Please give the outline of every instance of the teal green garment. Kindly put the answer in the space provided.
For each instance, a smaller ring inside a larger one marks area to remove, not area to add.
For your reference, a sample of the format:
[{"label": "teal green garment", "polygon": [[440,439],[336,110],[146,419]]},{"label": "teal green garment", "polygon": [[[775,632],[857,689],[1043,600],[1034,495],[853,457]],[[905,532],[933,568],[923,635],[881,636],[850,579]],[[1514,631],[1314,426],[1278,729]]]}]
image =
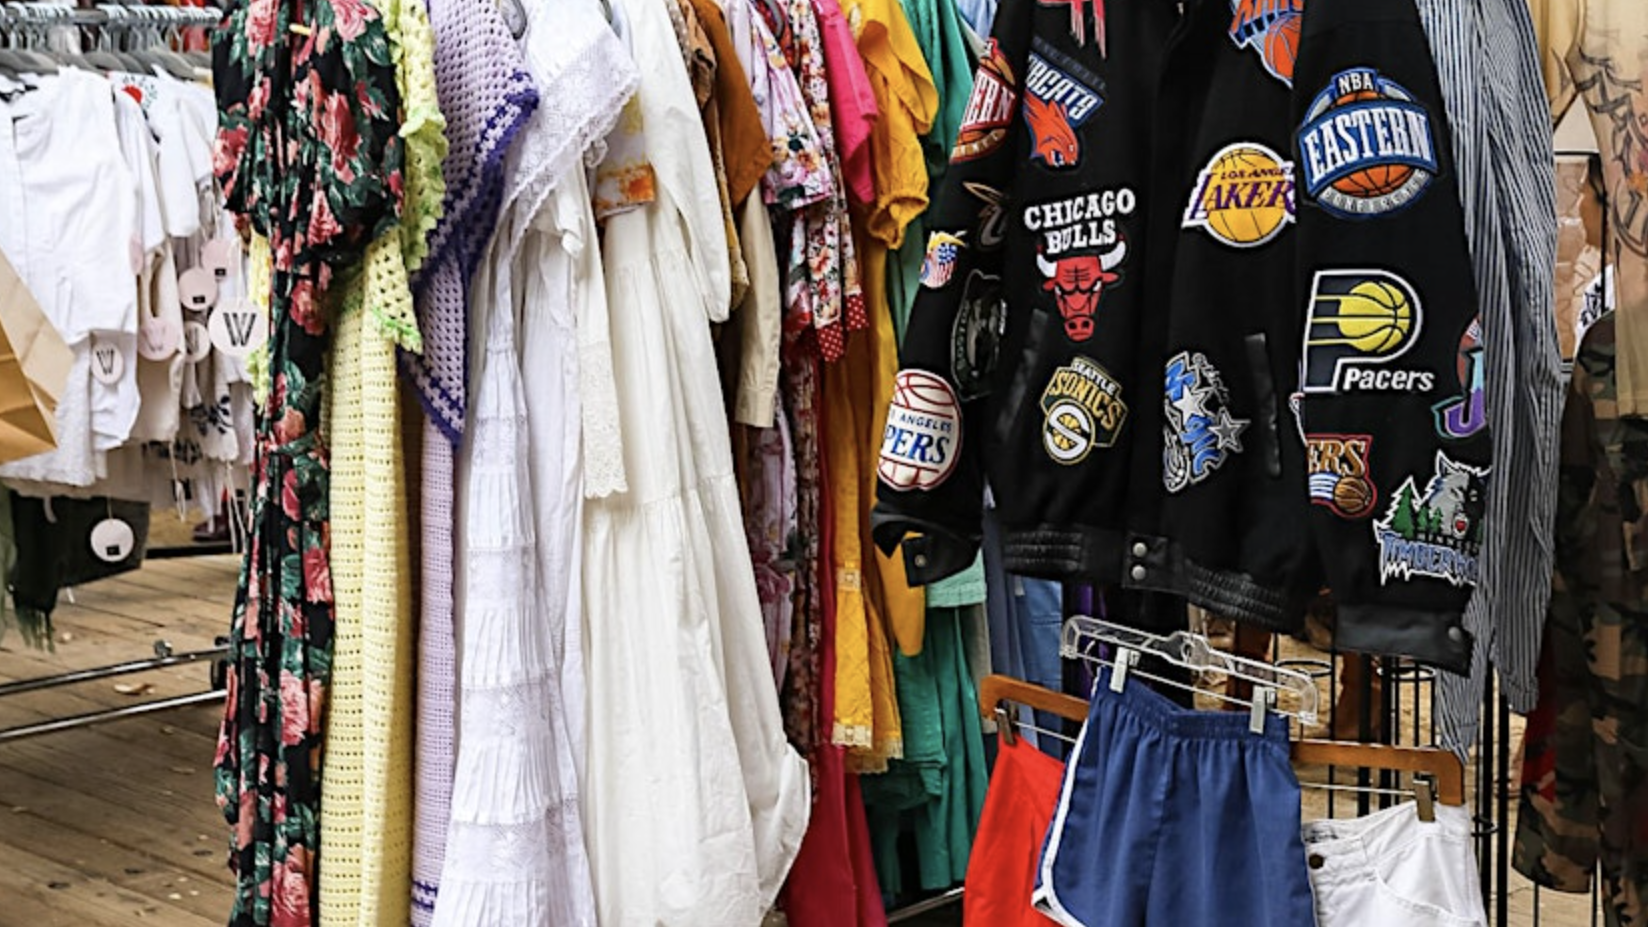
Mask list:
[{"label": "teal green garment", "polygon": [[888,773],[861,777],[878,878],[884,894],[903,894],[907,881],[898,852],[901,835],[908,833],[913,843],[918,870],[914,879],[922,891],[943,890],[963,881],[983,805],[988,778],[976,690],[966,656],[962,621],[984,622],[984,609],[976,606],[958,609],[929,609],[922,653],[913,658],[894,652],[894,671],[904,735],[905,759],[892,761]]}]

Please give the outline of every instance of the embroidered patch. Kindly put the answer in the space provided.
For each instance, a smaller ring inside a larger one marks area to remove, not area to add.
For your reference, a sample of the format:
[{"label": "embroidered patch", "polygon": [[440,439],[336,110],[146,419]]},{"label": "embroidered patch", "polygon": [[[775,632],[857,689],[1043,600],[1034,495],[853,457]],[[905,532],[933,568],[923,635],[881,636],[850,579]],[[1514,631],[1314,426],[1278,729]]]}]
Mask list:
[{"label": "embroidered patch", "polygon": [[1433,471],[1421,488],[1412,475],[1407,477],[1393,499],[1384,519],[1374,523],[1373,529],[1379,548],[1381,586],[1393,579],[1407,581],[1419,576],[1444,580],[1456,586],[1476,585],[1478,578],[1478,557],[1482,542],[1486,483],[1490,470],[1457,463],[1438,450]]},{"label": "embroidered patch", "polygon": [[1201,172],[1183,217],[1183,228],[1202,228],[1217,241],[1236,247],[1256,247],[1273,239],[1295,220],[1294,165],[1267,147],[1257,143],[1242,142],[1226,146],[1213,156]]},{"label": "embroidered patch", "polygon": [[1041,41],[1033,39],[1024,91],[1024,117],[1032,138],[1031,160],[1056,169],[1074,168],[1079,165],[1081,157],[1081,140],[1076,131],[1102,106],[1101,80],[1067,56]]},{"label": "embroidered patch", "polygon": [[1368,218],[1393,213],[1408,206],[1424,192],[1439,169],[1434,132],[1428,112],[1407,90],[1370,68],[1355,68],[1336,74],[1312,102],[1297,136],[1306,193],[1328,212],[1347,218]]},{"label": "embroidered patch", "polygon": [[923,286],[932,289],[942,288],[951,281],[961,248],[967,247],[964,238],[965,233],[957,234],[935,231],[930,234],[920,273],[920,281]]},{"label": "embroidered patch", "polygon": [[1251,421],[1233,417],[1229,410],[1229,393],[1217,369],[1203,354],[1184,351],[1169,360],[1165,368],[1163,482],[1168,492],[1177,492],[1206,479],[1233,454],[1242,451],[1241,435]]},{"label": "embroidered patch", "polygon": [[985,156],[998,149],[1007,136],[1017,102],[1016,83],[1012,70],[994,38],[988,41],[975,73],[973,85],[950,157],[952,163],[964,162]]},{"label": "embroidered patch", "polygon": [[951,348],[951,366],[960,396],[964,399],[976,398],[989,393],[990,381],[997,363],[1001,340],[1005,332],[1007,315],[1000,277],[974,269],[969,274],[963,289],[963,294],[952,331]]},{"label": "embroidered patch", "polygon": [[999,190],[979,182],[964,181],[963,188],[982,203],[978,217],[976,240],[981,251],[990,251],[1000,246],[1005,238],[1007,222],[1006,196]]},{"label": "embroidered patch", "polygon": [[1358,519],[1373,513],[1378,491],[1370,479],[1370,456],[1372,437],[1367,435],[1314,434],[1306,436],[1308,486],[1311,503],[1326,507],[1342,518]]},{"label": "embroidered patch", "polygon": [[930,490],[942,484],[952,473],[958,460],[961,440],[961,408],[955,390],[940,376],[924,370],[902,370],[895,377],[894,390],[878,462],[878,474],[883,482],[899,490]]},{"label": "embroidered patch", "polygon": [[1460,395],[1436,404],[1433,408],[1438,435],[1446,439],[1465,439],[1475,435],[1487,427],[1485,389],[1485,348],[1482,342],[1480,317],[1472,319],[1461,337],[1458,351],[1457,370],[1461,391]]},{"label": "embroidered patch", "polygon": [[1331,393],[1381,391],[1429,392],[1434,386],[1433,372],[1395,368],[1391,363],[1408,352],[1418,339],[1423,325],[1419,298],[1407,281],[1385,270],[1335,270],[1316,272],[1305,331],[1302,385],[1304,393]]},{"label": "embroidered patch", "polygon": [[1299,46],[1305,0],[1231,0],[1233,16],[1229,34],[1236,47],[1256,51],[1267,72],[1290,88]]},{"label": "embroidered patch", "polygon": [[1038,5],[1044,7],[1068,6],[1070,19],[1069,32],[1072,38],[1080,45],[1086,46],[1087,38],[1087,8],[1092,5],[1096,45],[1102,58],[1107,54],[1104,0],[1038,0]]},{"label": "embroidered patch", "polygon": [[1040,399],[1040,406],[1044,413],[1043,441],[1046,452],[1057,464],[1072,465],[1081,462],[1094,447],[1107,448],[1115,445],[1127,416],[1128,409],[1122,398],[1122,387],[1102,366],[1089,358],[1077,356],[1069,364],[1055,370]]},{"label": "embroidered patch", "polygon": [[1091,339],[1096,327],[1095,315],[1106,286],[1116,286],[1122,279],[1121,269],[1128,250],[1119,219],[1134,212],[1137,205],[1135,193],[1127,187],[1084,194],[1062,200],[1030,205],[1023,212],[1024,228],[1039,235],[1037,265],[1044,279],[1042,290],[1052,295],[1068,338],[1079,343]]}]

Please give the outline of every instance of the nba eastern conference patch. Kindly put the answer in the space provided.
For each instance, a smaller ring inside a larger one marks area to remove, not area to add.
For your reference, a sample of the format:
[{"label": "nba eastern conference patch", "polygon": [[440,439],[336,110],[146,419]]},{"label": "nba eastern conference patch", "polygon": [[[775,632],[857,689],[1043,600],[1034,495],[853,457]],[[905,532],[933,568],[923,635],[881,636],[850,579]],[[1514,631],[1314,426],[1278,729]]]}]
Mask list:
[{"label": "nba eastern conference patch", "polygon": [[959,457],[961,437],[961,408],[955,391],[943,377],[924,370],[903,370],[897,374],[878,464],[878,475],[888,486],[903,490],[930,490],[942,484],[953,472]]},{"label": "nba eastern conference patch", "polygon": [[1270,241],[1295,219],[1294,166],[1265,145],[1249,142],[1239,142],[1225,147],[1215,154],[1201,172],[1183,217],[1183,228],[1203,228],[1214,240],[1239,248],[1255,247]]},{"label": "nba eastern conference patch", "polygon": [[1411,204],[1425,191],[1439,170],[1435,136],[1428,112],[1406,89],[1370,68],[1356,68],[1337,73],[1312,101],[1298,135],[1299,166],[1307,194],[1328,212],[1347,218],[1370,218],[1395,212]]}]

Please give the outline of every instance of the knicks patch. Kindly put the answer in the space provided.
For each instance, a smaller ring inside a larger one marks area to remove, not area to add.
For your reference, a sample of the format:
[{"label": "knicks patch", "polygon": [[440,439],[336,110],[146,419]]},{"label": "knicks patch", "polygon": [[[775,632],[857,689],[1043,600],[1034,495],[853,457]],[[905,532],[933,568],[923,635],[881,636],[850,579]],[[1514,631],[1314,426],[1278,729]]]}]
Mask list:
[{"label": "knicks patch", "polygon": [[1344,218],[1366,218],[1393,213],[1413,203],[1426,189],[1439,169],[1435,136],[1429,114],[1404,88],[1370,68],[1357,68],[1338,73],[1312,101],[1297,138],[1306,193],[1326,210]]},{"label": "knicks patch", "polygon": [[1230,395],[1220,373],[1202,353],[1184,351],[1172,358],[1165,367],[1163,481],[1168,492],[1178,492],[1211,476],[1231,455],[1242,451],[1241,435],[1251,420],[1235,418],[1229,410]]},{"label": "knicks patch", "polygon": [[1057,169],[1075,168],[1081,160],[1081,141],[1077,132],[1102,105],[1101,80],[1076,62],[1043,42],[1033,39],[1024,91],[1024,116],[1032,141],[1031,159]]},{"label": "knicks patch", "polygon": [[1217,241],[1236,247],[1256,247],[1273,239],[1295,219],[1294,165],[1264,145],[1248,142],[1229,144],[1212,157],[1199,176],[1182,221],[1183,228],[1202,228]]},{"label": "knicks patch", "polygon": [[1310,503],[1326,507],[1342,518],[1355,519],[1365,517],[1373,511],[1377,497],[1377,491],[1370,478],[1370,457],[1372,437],[1367,435],[1310,434],[1306,436],[1308,487]]},{"label": "knicks patch", "polygon": [[1006,326],[1006,305],[1002,295],[1001,277],[974,270],[969,273],[952,330],[951,347],[951,368],[960,396],[964,399],[973,399],[988,393]]},{"label": "knicks patch", "polygon": [[1434,388],[1434,374],[1428,371],[1395,368],[1392,362],[1406,354],[1419,339],[1423,314],[1418,296],[1407,280],[1383,270],[1337,270],[1316,272],[1306,321],[1301,388],[1304,393],[1395,392],[1428,392]]},{"label": "knicks patch", "polygon": [[1238,48],[1251,49],[1256,52],[1266,71],[1285,85],[1291,87],[1300,40],[1304,0],[1231,0],[1233,16],[1229,32],[1231,39]]},{"label": "knicks patch", "polygon": [[1475,435],[1487,427],[1485,389],[1485,349],[1482,342],[1480,317],[1471,320],[1461,338],[1458,351],[1457,370],[1461,391],[1458,396],[1436,404],[1433,408],[1438,435],[1446,439],[1465,439]]},{"label": "knicks patch", "polygon": [[1103,367],[1089,358],[1076,356],[1066,365],[1055,370],[1040,399],[1040,406],[1044,413],[1043,443],[1045,451],[1057,464],[1072,465],[1081,462],[1094,447],[1108,448],[1114,445],[1126,420],[1128,409],[1122,399],[1122,387]]},{"label": "knicks patch", "polygon": [[1409,475],[1394,497],[1384,519],[1374,523],[1374,534],[1379,547],[1379,574],[1381,586],[1393,579],[1407,581],[1420,576],[1442,580],[1454,586],[1476,586],[1479,574],[1478,559],[1482,542],[1488,469],[1455,462],[1438,450],[1432,473],[1418,480]]},{"label": "knicks patch", "polygon": [[961,408],[956,393],[945,379],[928,371],[904,370],[897,374],[877,469],[879,478],[889,486],[902,490],[930,490],[942,484],[953,472],[959,457],[961,437]]},{"label": "knicks patch", "polygon": [[975,73],[973,88],[968,100],[950,158],[952,163],[964,162],[984,156],[998,149],[1007,136],[1017,101],[1014,74],[996,40],[992,38],[988,42]]},{"label": "knicks patch", "polygon": [[962,248],[966,247],[963,234],[956,234],[935,231],[930,234],[920,273],[920,281],[923,286],[932,289],[942,288],[950,282]]}]

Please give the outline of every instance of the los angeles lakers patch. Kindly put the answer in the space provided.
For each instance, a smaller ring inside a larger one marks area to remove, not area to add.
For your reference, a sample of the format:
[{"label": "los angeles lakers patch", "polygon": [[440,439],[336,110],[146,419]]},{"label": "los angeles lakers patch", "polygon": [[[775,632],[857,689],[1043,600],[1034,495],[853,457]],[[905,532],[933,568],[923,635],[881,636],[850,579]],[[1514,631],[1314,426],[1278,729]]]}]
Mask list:
[{"label": "los angeles lakers patch", "polygon": [[1373,512],[1378,493],[1370,477],[1370,455],[1373,438],[1366,435],[1312,434],[1306,436],[1308,485],[1311,504],[1328,507],[1333,513],[1343,518],[1356,519],[1365,517]]},{"label": "los angeles lakers patch", "polygon": [[1183,228],[1202,228],[1215,240],[1234,247],[1247,248],[1256,247],[1274,239],[1295,220],[1294,165],[1266,146],[1250,142],[1240,142],[1226,146],[1214,155],[1200,173],[1183,217]]},{"label": "los angeles lakers patch", "polygon": [[956,468],[961,442],[961,407],[955,391],[944,378],[924,370],[903,370],[896,375],[893,394],[878,461],[878,475],[888,486],[903,490],[930,490],[942,484]]},{"label": "los angeles lakers patch", "polygon": [[1077,132],[1102,105],[1102,80],[1050,45],[1038,39],[1033,39],[1024,91],[1024,117],[1032,137],[1031,159],[1056,170],[1079,166],[1082,152],[1081,139]]},{"label": "los angeles lakers patch", "polygon": [[1407,90],[1369,67],[1342,71],[1313,99],[1297,137],[1302,177],[1307,195],[1329,212],[1345,218],[1369,218],[1393,213],[1407,207],[1423,194],[1439,170],[1436,139],[1429,113]]},{"label": "los angeles lakers patch", "polygon": [[975,73],[973,85],[950,157],[951,163],[959,163],[985,156],[998,149],[1006,138],[1017,105],[1016,81],[1011,67],[993,37],[988,42]]},{"label": "los angeles lakers patch", "polygon": [[1401,277],[1383,270],[1328,270],[1315,273],[1306,324],[1301,388],[1304,393],[1336,393],[1382,391],[1430,392],[1434,387],[1435,375],[1430,371],[1401,368],[1393,364],[1413,347],[1421,333],[1423,314],[1419,298],[1411,285]]},{"label": "los angeles lakers patch", "polygon": [[1229,33],[1236,47],[1255,50],[1266,71],[1286,86],[1291,87],[1300,40],[1305,0],[1231,0],[1233,16]]},{"label": "los angeles lakers patch", "polygon": [[1115,444],[1127,417],[1128,409],[1122,398],[1122,387],[1102,366],[1089,358],[1078,356],[1054,372],[1040,399],[1040,406],[1044,413],[1043,441],[1046,452],[1057,464],[1074,465],[1084,460],[1093,448],[1109,448]]}]

